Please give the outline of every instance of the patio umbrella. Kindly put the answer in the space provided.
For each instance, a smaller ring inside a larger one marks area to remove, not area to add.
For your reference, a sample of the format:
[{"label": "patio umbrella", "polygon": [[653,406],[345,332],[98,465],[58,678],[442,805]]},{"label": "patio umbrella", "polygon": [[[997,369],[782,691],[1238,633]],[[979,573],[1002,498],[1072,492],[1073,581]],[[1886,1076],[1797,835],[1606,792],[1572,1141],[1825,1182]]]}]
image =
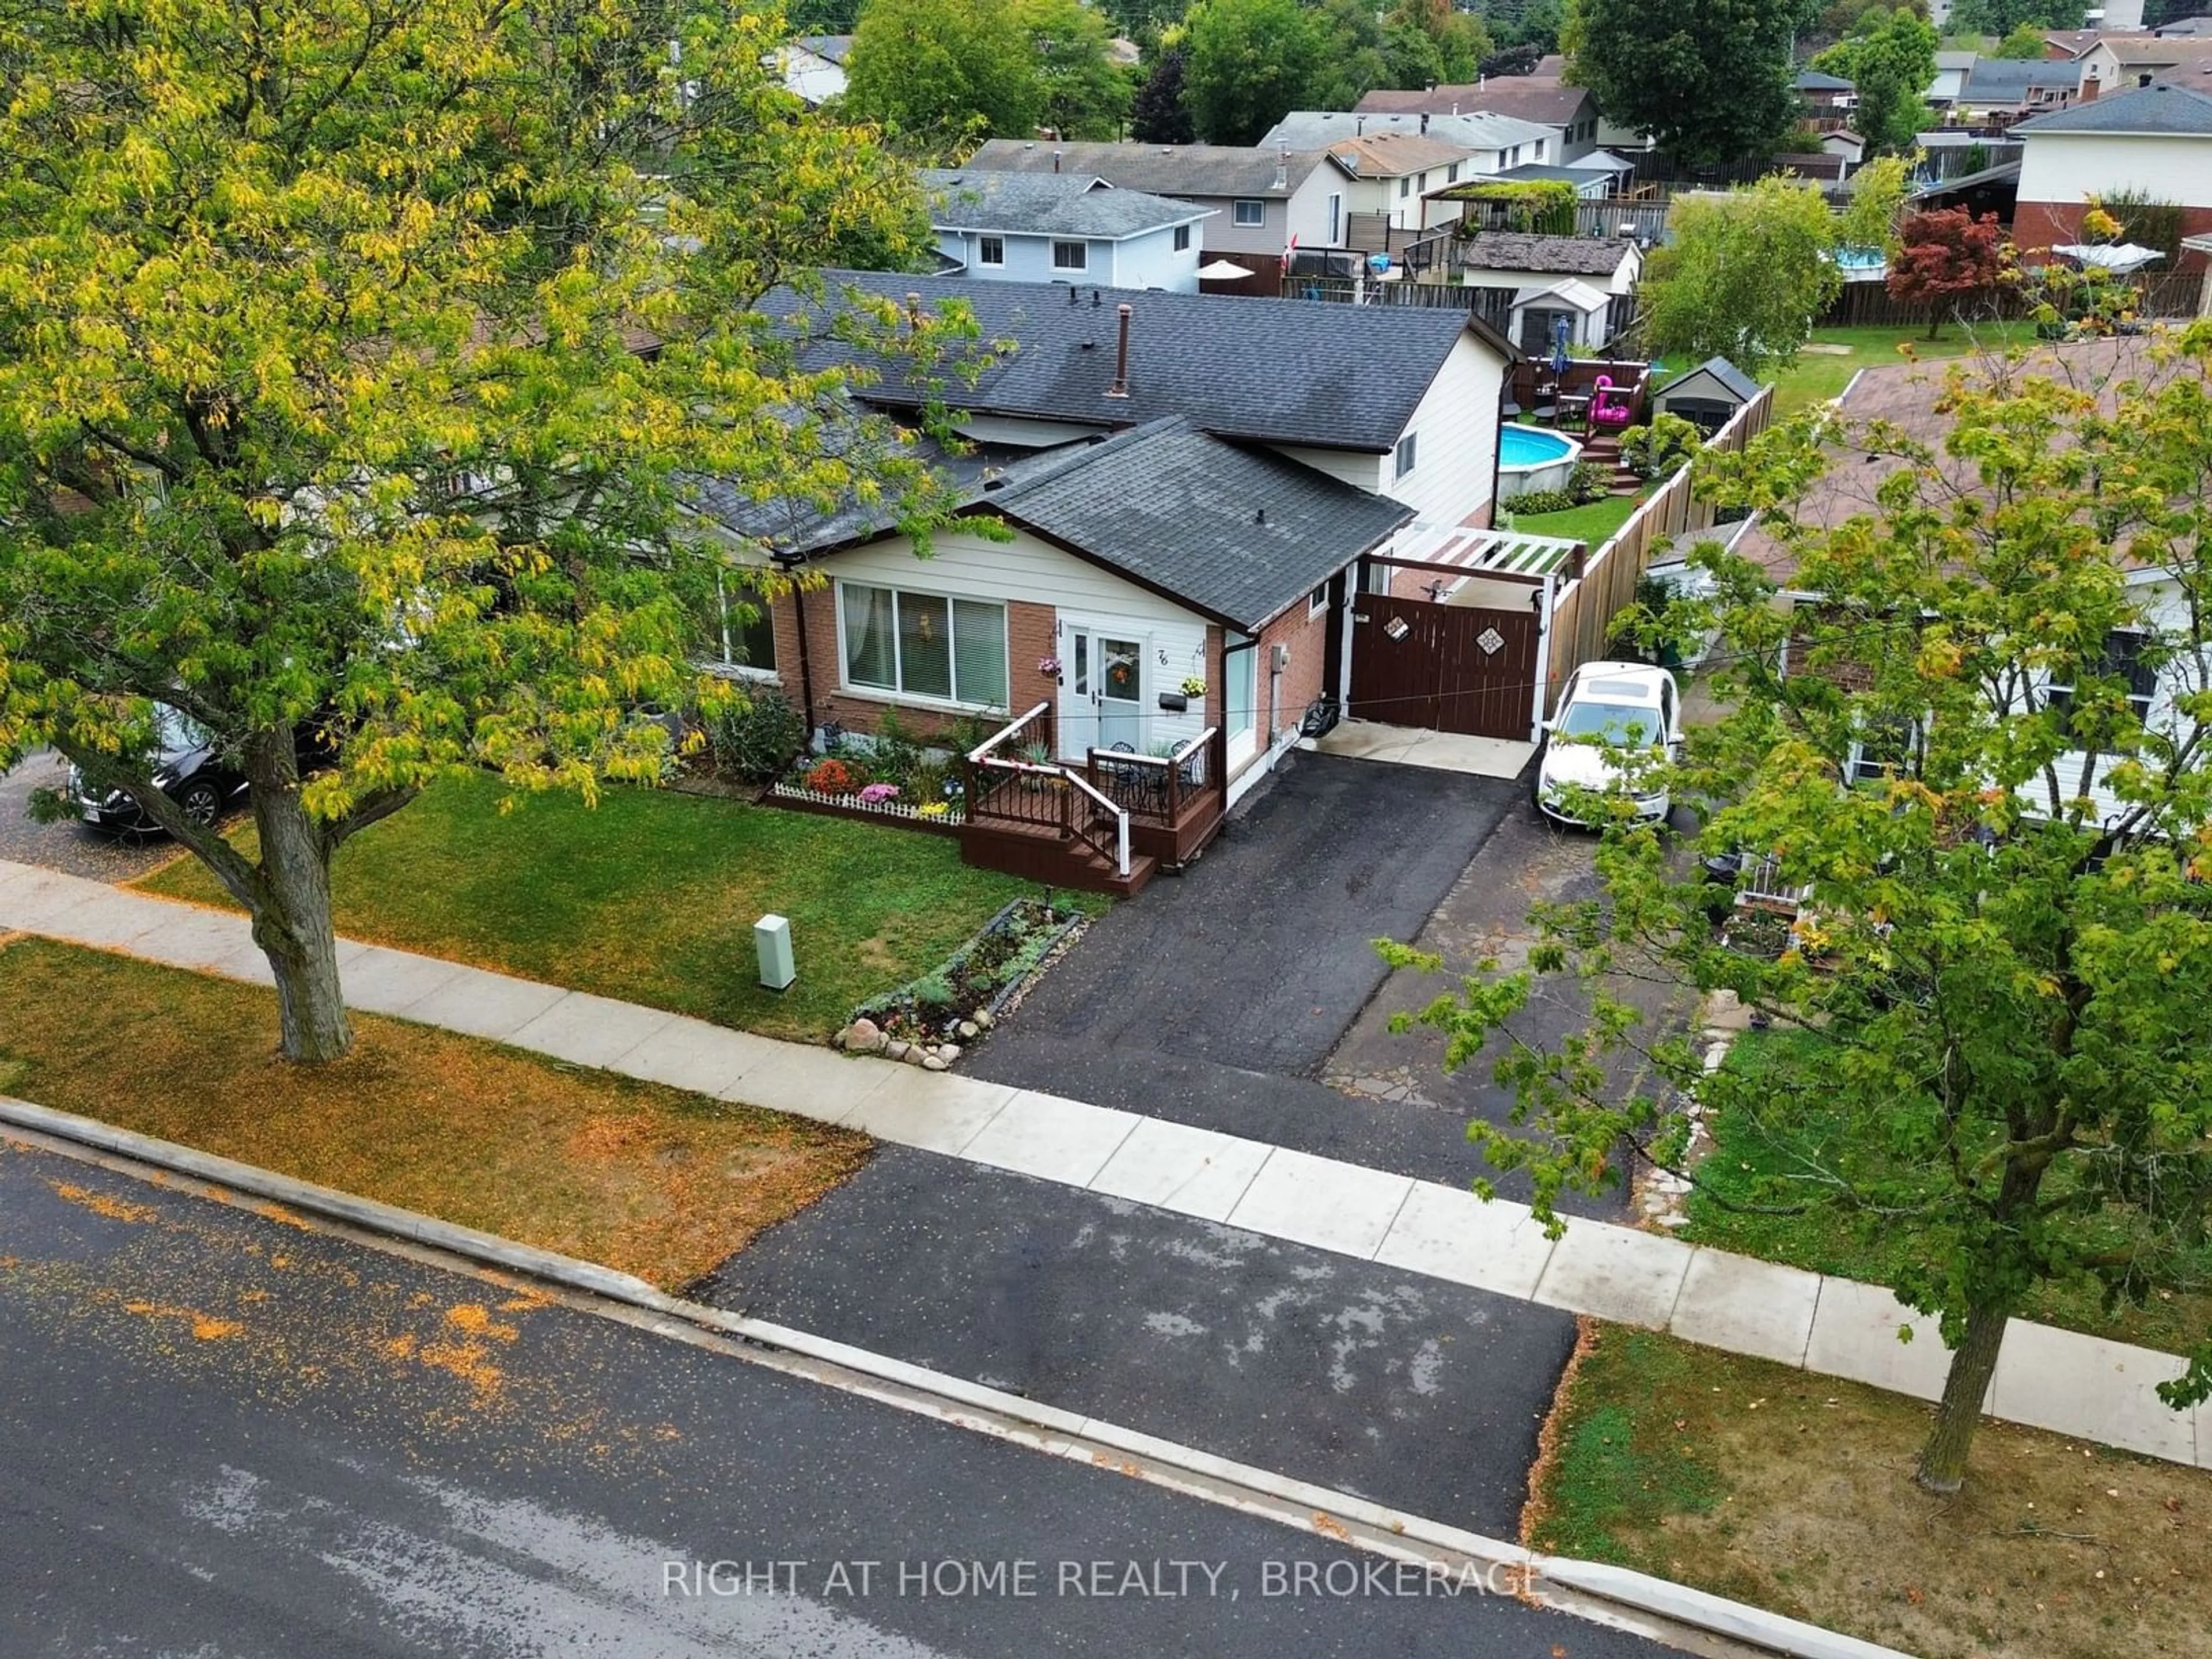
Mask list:
[{"label": "patio umbrella", "polygon": [[1253,271],[1225,258],[1218,258],[1200,267],[1195,274],[1200,280],[1228,281],[1245,278],[1255,275]]},{"label": "patio umbrella", "polygon": [[1569,319],[1563,315],[1554,318],[1552,325],[1552,343],[1551,368],[1555,376],[1564,375],[1568,365],[1568,340],[1571,325]]}]

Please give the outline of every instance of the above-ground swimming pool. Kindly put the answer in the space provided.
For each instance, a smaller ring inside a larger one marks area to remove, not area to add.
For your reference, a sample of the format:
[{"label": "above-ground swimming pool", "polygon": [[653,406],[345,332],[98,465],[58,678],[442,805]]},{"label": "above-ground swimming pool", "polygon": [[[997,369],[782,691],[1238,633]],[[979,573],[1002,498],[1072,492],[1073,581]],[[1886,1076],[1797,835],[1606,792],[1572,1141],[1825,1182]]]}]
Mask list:
[{"label": "above-ground swimming pool", "polygon": [[1549,429],[1510,422],[1500,429],[1498,498],[1502,503],[1529,491],[1565,489],[1583,447],[1573,440]]}]

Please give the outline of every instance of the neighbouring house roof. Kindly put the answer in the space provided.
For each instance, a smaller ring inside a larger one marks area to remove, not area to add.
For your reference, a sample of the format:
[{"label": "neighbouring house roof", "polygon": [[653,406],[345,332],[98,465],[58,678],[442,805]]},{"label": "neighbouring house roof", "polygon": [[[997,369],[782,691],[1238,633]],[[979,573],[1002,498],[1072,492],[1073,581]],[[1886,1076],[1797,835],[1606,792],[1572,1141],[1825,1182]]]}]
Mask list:
[{"label": "neighbouring house roof", "polygon": [[2008,180],[2016,184],[2021,169],[2022,161],[2016,158],[1978,170],[1916,186],[1908,191],[1906,200],[1917,201],[1946,197]]},{"label": "neighbouring house roof", "polygon": [[2212,15],[2196,15],[2186,18],[2172,20],[2159,27],[2154,33],[2160,38],[2176,38],[2184,39],[2212,37]]},{"label": "neighbouring house roof", "polygon": [[2157,68],[2176,64],[2212,53],[2212,40],[2185,37],[2106,36],[2101,40],[2122,68]]},{"label": "neighbouring house roof", "polygon": [[1579,190],[1598,183],[1609,183],[1622,168],[1604,167],[1564,166],[1529,163],[1506,169],[1492,176],[1503,182],[1558,181],[1572,184]]},{"label": "neighbouring house roof", "polygon": [[1978,54],[1972,51],[1938,51],[1936,55],[1936,64],[1939,71],[1971,69],[1976,61]]},{"label": "neighbouring house roof", "polygon": [[2049,133],[2146,135],[2199,137],[2212,137],[2212,96],[2193,88],[2158,82],[2151,86],[2107,95],[2019,123],[2011,130],[2023,137]]},{"label": "neighbouring house roof", "polygon": [[831,63],[841,64],[845,63],[852,47],[854,36],[848,33],[805,35],[796,37],[793,43]]},{"label": "neighbouring house roof", "polygon": [[1340,139],[1328,147],[1328,155],[1337,167],[1355,179],[1394,178],[1448,167],[1450,163],[1468,160],[1473,152],[1462,146],[1415,135],[1384,132]]},{"label": "neighbouring house roof", "polygon": [[969,160],[963,171],[1032,173],[1073,173],[1105,179],[1116,186],[1176,198],[1209,197],[1263,198],[1293,192],[1326,159],[1323,145],[1285,153],[1275,146],[1152,145],[1100,142],[1065,142],[994,139],[985,143]]},{"label": "neighbouring house roof", "polygon": [[1968,72],[1959,95],[1959,101],[1971,105],[2010,106],[2025,102],[2033,90],[2039,88],[2073,88],[2078,84],[2079,70],[2073,64],[2044,60],[2024,60],[1978,58]]},{"label": "neighbouring house roof", "polygon": [[1364,491],[1279,455],[1216,439],[1176,417],[1152,422],[1081,450],[1063,466],[1042,468],[987,496],[977,509],[999,514],[1230,626],[1252,633],[1415,516],[1411,506]]},{"label": "neighbouring house roof", "polygon": [[[1954,422],[1941,392],[1953,368],[1986,384],[2001,376],[2009,384],[2033,376],[2098,391],[2101,406],[2111,409],[2116,385],[2130,377],[2148,382],[2167,372],[2154,364],[2150,337],[2112,337],[2088,341],[2039,345],[2012,362],[1990,358],[1883,365],[1860,371],[1838,402],[1844,425],[1832,429],[1826,446],[1828,468],[1790,515],[1800,525],[1832,530],[1862,514],[1880,516],[1878,492],[1882,483],[1904,465],[1891,435],[1873,451],[1862,447],[1869,423],[1879,422],[1936,452],[1944,471],[1967,494],[1978,490],[1973,458],[1944,456],[1942,447]],[[1754,520],[1747,520],[1732,546],[1786,587],[1796,567],[1796,550]]]},{"label": "neighbouring house roof", "polygon": [[1423,116],[1416,113],[1361,113],[1351,112],[1296,112],[1285,116],[1261,140],[1262,146],[1285,145],[1293,149],[1326,147],[1341,138],[1385,133],[1424,136],[1474,150],[1505,149],[1558,137],[1554,128],[1501,114],[1472,113]]},{"label": "neighbouring house roof", "polygon": [[1798,91],[1855,91],[1855,82],[1815,70],[1808,70],[1799,73],[1793,84]]},{"label": "neighbouring house roof", "polygon": [[1415,90],[1373,89],[1362,96],[1355,111],[1364,113],[1494,114],[1557,128],[1567,125],[1578,119],[1590,95],[1583,88],[1562,85],[1555,79],[1499,76],[1475,83],[1446,84]]},{"label": "neighbouring house roof", "polygon": [[1662,397],[1677,386],[1702,374],[1718,381],[1733,395],[1747,402],[1756,396],[1759,389],[1759,383],[1723,356],[1716,356],[1680,374],[1674,375],[1651,391],[1651,397]]},{"label": "neighbouring house roof", "polygon": [[1638,250],[1622,239],[1583,238],[1485,231],[1463,240],[1457,253],[1457,262],[1464,269],[1556,273],[1612,276]]},{"label": "neighbouring house roof", "polygon": [[[1456,307],[1329,305],[1296,301],[953,279],[898,273],[826,272],[830,308],[846,287],[900,302],[913,294],[926,308],[955,299],[969,307],[984,342],[1012,342],[1012,354],[986,366],[975,386],[915,380],[894,362],[859,394],[870,403],[910,407],[936,398],[976,412],[1124,428],[1175,415],[1215,435],[1379,453],[1394,447],[1422,397],[1462,336],[1471,331],[1504,362],[1518,355],[1494,329]],[[1108,398],[1118,356],[1118,304],[1133,307],[1127,396]],[[810,367],[855,359],[851,346],[818,337],[805,359]],[[793,291],[783,289],[765,303],[792,313],[803,307]]]},{"label": "neighbouring house roof", "polygon": [[1042,175],[967,169],[924,169],[920,177],[930,200],[932,224],[937,228],[1006,234],[1121,240],[1202,219],[1216,210],[1135,190],[1118,188],[1098,177],[1065,173]]}]

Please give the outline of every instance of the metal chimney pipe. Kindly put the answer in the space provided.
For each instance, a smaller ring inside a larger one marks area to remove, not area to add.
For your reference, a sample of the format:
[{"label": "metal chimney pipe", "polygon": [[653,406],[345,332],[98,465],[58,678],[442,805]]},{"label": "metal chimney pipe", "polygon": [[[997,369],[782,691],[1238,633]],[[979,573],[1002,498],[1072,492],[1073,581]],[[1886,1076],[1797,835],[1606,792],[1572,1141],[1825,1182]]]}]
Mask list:
[{"label": "metal chimney pipe", "polygon": [[1130,330],[1132,306],[1125,302],[1117,306],[1119,339],[1115,375],[1105,395],[1110,398],[1124,398],[1127,397]]}]

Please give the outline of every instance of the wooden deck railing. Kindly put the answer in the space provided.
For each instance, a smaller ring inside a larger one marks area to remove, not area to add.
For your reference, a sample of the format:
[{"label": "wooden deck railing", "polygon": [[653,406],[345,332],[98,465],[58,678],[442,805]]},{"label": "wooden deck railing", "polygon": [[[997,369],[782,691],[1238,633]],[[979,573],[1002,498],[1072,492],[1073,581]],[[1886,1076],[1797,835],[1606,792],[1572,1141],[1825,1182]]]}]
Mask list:
[{"label": "wooden deck railing", "polygon": [[1218,781],[1209,777],[1209,758],[1217,728],[1209,727],[1165,757],[1092,748],[1086,751],[1085,774],[1093,788],[1142,822],[1172,827],[1181,821],[1184,810],[1196,797],[1218,787]]},{"label": "wooden deck railing", "polygon": [[1014,758],[1016,753],[1048,744],[1051,703],[1041,702],[970,752],[963,759],[968,824],[994,823],[1047,830],[1081,842],[1112,863],[1118,876],[1127,878],[1130,872],[1129,813],[1083,774],[1049,760]]}]

